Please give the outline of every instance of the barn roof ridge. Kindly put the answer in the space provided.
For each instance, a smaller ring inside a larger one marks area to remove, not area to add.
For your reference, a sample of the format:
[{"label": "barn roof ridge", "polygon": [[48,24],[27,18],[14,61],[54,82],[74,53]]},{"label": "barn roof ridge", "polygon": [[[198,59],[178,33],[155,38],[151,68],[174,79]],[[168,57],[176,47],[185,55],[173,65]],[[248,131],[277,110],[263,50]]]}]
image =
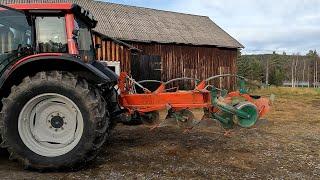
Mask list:
[{"label": "barn roof ridge", "polygon": [[170,13],[174,13],[184,15],[196,16],[201,17],[205,17],[209,18],[209,16],[197,14],[193,14],[184,12],[171,11],[169,10],[157,9],[148,7],[144,7],[132,5],[128,5],[119,3],[110,2],[99,0],[87,0],[90,1],[106,4],[110,4],[119,5],[127,7],[129,7],[143,9],[156,11],[160,11]]}]

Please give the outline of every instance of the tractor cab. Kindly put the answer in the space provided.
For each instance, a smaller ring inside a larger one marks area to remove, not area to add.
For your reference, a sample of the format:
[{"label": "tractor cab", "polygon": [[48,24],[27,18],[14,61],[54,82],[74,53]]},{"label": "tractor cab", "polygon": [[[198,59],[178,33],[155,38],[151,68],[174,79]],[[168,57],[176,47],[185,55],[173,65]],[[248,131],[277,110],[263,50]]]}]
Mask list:
[{"label": "tractor cab", "polygon": [[13,4],[8,7],[4,6],[0,6],[0,60],[3,67],[10,62],[17,59],[34,54],[48,53],[52,54],[53,53],[70,54],[78,57],[87,62],[91,61],[95,59],[95,50],[91,33],[91,29],[96,26],[97,22],[90,13],[78,5],[69,3],[64,3],[60,4]]}]

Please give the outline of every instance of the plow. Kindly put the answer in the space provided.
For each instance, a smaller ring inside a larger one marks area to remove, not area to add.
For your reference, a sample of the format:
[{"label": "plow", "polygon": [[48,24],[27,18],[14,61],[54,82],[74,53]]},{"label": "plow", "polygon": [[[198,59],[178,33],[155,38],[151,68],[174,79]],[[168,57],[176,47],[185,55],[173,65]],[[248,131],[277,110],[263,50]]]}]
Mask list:
[{"label": "plow", "polygon": [[[127,73],[123,72],[119,78],[118,86],[120,93],[120,104],[126,111],[128,117],[127,121],[135,121],[135,124],[144,124],[153,125],[152,129],[165,126],[175,125],[189,130],[196,126],[213,124],[207,121],[215,121],[220,123],[223,128],[228,129],[232,129],[237,125],[244,128],[249,128],[255,125],[257,121],[261,118],[270,110],[271,100],[268,98],[249,94],[248,90],[246,86],[247,79],[240,76],[228,74],[214,76],[202,81],[192,78],[179,78],[164,82],[150,80],[146,80],[138,82],[131,78]],[[229,92],[225,89],[221,89],[209,83],[213,80],[224,77],[230,77],[235,78],[239,85],[239,90]],[[196,85],[193,90],[183,91],[178,88],[171,88],[167,89],[168,85],[177,81],[183,81],[190,80],[195,81]],[[155,91],[151,91],[143,86],[144,83],[153,83],[157,82],[160,84]],[[196,119],[192,112],[193,109],[203,109],[203,117],[200,119]],[[164,120],[160,120],[159,111],[167,110],[168,114]],[[144,92],[141,94],[137,93],[136,87],[141,88]]]}]

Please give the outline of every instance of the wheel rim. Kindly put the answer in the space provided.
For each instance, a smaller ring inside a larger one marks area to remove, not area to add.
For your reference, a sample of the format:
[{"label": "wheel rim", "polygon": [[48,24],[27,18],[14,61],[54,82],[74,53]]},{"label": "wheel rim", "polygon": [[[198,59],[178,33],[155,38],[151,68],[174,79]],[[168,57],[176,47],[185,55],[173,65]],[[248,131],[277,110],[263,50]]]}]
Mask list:
[{"label": "wheel rim", "polygon": [[48,93],[46,94],[42,94],[35,97],[26,103],[19,115],[18,124],[18,129],[20,137],[23,142],[30,150],[39,155],[47,157],[54,157],[63,155],[71,151],[79,142],[82,136],[84,125],[82,114],[77,105],[71,100],[63,95],[52,93]]},{"label": "wheel rim", "polygon": [[238,123],[241,127],[248,128],[252,127],[257,122],[258,118],[258,112],[257,108],[254,104],[250,103],[244,103],[237,107],[237,108],[247,113],[247,114],[251,116],[247,118],[237,117],[238,121]]}]

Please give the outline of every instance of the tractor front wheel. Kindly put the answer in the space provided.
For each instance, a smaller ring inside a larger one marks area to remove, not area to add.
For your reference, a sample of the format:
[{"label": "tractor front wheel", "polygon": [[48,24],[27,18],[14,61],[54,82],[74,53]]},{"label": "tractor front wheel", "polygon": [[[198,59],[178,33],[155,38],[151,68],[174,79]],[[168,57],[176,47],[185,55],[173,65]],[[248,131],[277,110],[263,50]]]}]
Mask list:
[{"label": "tractor front wheel", "polygon": [[8,149],[11,158],[18,160],[28,169],[45,170],[72,169],[81,167],[84,163],[93,159],[101,148],[107,137],[110,123],[105,101],[101,96],[98,90],[88,84],[86,80],[77,77],[72,74],[65,72],[51,71],[53,72],[41,72],[32,77],[26,77],[20,85],[12,87],[11,93],[7,98],[3,99],[3,106],[0,119],[2,139],[3,141],[2,146]]}]

